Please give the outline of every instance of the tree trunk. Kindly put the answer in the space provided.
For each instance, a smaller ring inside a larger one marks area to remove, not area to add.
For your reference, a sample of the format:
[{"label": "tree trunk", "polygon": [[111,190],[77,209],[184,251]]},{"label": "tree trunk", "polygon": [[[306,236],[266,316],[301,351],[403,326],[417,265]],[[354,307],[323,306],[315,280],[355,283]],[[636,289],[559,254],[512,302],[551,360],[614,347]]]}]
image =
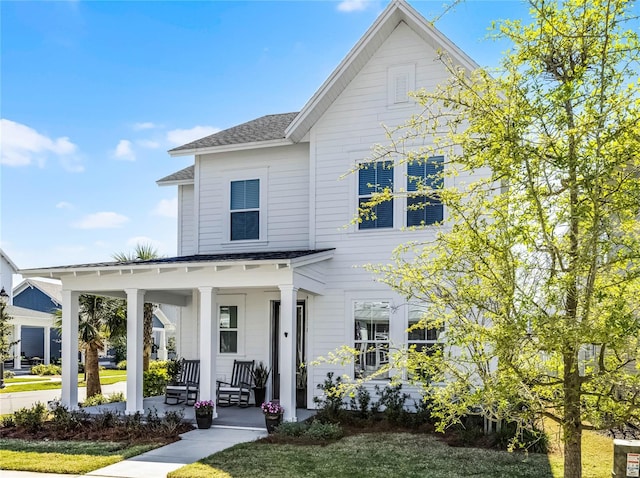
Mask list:
[{"label": "tree trunk", "polygon": [[144,308],[143,335],[143,371],[148,371],[152,346],[153,318],[153,304],[149,303],[145,303]]},{"label": "tree trunk", "polygon": [[562,424],[563,431],[564,451],[564,478],[582,478],[581,450],[582,426],[580,408],[581,386],[578,366],[577,365],[577,353],[566,353],[564,357],[564,420]]},{"label": "tree trunk", "polygon": [[98,351],[97,347],[91,345],[86,348],[85,355],[86,390],[87,394],[87,398],[91,397],[97,394],[101,394],[101,387],[99,373]]}]

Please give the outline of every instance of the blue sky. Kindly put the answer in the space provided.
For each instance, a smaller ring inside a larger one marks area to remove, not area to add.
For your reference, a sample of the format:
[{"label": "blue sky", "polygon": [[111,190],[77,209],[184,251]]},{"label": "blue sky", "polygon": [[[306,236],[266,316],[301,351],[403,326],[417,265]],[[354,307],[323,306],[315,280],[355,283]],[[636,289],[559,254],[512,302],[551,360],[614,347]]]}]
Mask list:
[{"label": "blue sky", "polygon": [[[167,149],[266,114],[299,111],[385,7],[387,1],[202,1],[198,2],[116,1],[6,1],[0,1],[1,27],[1,167],[0,246],[21,269],[111,260],[114,252],[131,251],[137,242],[151,243],[165,256],[176,254],[176,187],[158,187],[155,181],[192,163],[193,157],[170,158]],[[435,25],[482,66],[496,66],[504,46],[484,39],[492,19],[522,17],[528,11],[520,1],[465,1]],[[409,1],[427,19],[440,13],[444,1]]]}]

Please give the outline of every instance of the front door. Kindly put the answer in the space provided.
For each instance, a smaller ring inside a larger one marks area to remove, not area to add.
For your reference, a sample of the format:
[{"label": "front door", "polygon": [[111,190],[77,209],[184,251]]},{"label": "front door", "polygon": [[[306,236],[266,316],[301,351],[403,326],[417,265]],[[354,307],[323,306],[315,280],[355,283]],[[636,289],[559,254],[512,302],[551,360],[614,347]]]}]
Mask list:
[{"label": "front door", "polygon": [[[280,382],[279,363],[279,341],[280,319],[280,301],[273,301],[272,303],[271,352],[272,376],[272,399],[279,399]],[[297,329],[297,338],[296,363],[297,367],[306,360],[306,332],[305,305],[305,301],[298,301],[296,309]]]}]

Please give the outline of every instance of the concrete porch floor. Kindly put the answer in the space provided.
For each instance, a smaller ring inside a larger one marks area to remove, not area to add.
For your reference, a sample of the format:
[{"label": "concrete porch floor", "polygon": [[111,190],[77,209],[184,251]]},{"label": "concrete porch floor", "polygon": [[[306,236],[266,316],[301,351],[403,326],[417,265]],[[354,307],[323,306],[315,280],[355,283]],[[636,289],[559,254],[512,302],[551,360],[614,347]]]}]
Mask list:
[{"label": "concrete porch floor", "polygon": [[[223,407],[215,407],[218,415],[214,420],[213,425],[244,428],[265,429],[265,420],[261,409],[252,405],[246,408],[241,408],[237,406]],[[187,406],[183,403],[176,405],[169,405],[164,403],[164,396],[158,396],[143,399],[143,406],[146,414],[151,410],[155,410],[159,417],[163,416],[168,412],[175,412],[182,411],[185,420],[195,423],[195,414],[193,406]],[[119,402],[84,408],[88,413],[95,414],[108,410],[114,411],[124,414],[126,405],[126,402]],[[297,409],[296,414],[298,421],[303,421],[315,414],[315,410]]]}]

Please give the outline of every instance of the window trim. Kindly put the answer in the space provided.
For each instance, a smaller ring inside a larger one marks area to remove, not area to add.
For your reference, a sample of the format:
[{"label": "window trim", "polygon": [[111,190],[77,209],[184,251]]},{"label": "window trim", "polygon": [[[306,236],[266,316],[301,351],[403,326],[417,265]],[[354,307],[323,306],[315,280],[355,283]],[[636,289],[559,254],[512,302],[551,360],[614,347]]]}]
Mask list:
[{"label": "window trim", "polygon": [[[258,243],[267,241],[268,237],[268,168],[256,168],[258,169],[230,171],[223,175],[224,187],[223,216],[222,227],[222,245],[244,245],[242,244],[254,245]],[[259,180],[259,234],[257,239],[231,240],[231,183],[235,181],[246,181],[248,180]]]}]

